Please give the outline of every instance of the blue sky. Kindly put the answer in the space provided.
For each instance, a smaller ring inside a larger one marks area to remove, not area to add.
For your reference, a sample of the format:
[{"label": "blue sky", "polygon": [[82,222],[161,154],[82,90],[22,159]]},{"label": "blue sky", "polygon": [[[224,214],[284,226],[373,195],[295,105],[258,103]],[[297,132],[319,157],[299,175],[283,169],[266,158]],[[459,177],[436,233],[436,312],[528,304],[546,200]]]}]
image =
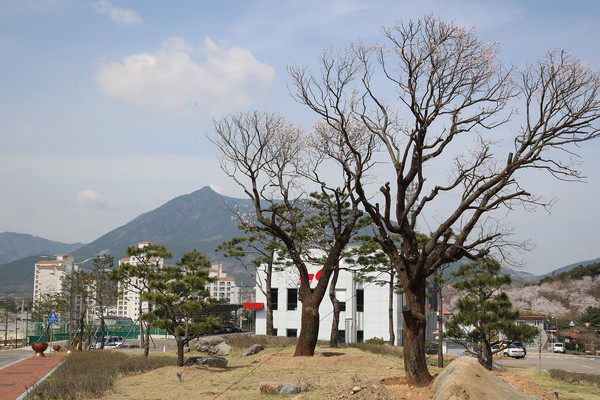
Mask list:
[{"label": "blue sky", "polygon": [[[280,112],[292,121],[308,129],[317,119],[289,97],[287,65],[315,65],[324,47],[338,48],[358,39],[370,42],[381,40],[381,27],[402,19],[417,18],[431,13],[466,27],[475,26],[483,41],[501,41],[503,62],[520,66],[542,57],[546,51],[557,47],[568,49],[599,72],[600,62],[599,5],[594,1],[321,1],[163,1],[1,0],[0,5],[0,139],[0,231],[27,233],[61,242],[90,241],[177,196],[211,185],[225,195],[241,197],[240,191],[219,170],[213,145],[206,138],[212,127],[212,120],[230,112],[256,109]],[[600,190],[600,167],[595,159],[600,143],[592,143],[581,150],[587,184],[567,184],[544,179],[533,181],[534,190],[559,199],[551,215],[541,211],[511,215],[511,222],[521,239],[532,239],[537,249],[523,256],[531,273],[543,273],[570,263],[600,257],[596,228],[599,214],[595,200]]]}]

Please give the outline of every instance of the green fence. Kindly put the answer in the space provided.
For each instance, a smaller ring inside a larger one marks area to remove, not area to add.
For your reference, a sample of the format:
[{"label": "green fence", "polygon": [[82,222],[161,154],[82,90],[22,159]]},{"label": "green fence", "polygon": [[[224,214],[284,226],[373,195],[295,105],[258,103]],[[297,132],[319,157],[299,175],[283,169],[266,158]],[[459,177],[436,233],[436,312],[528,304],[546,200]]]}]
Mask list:
[{"label": "green fence", "polygon": [[[27,328],[28,343],[32,343],[38,341],[57,341],[69,339],[69,328],[67,323],[54,323],[50,324],[41,322],[29,322]],[[107,324],[105,327],[105,336],[121,336],[125,339],[138,339],[140,331],[138,324],[128,325],[111,325]],[[95,338],[101,335],[101,327],[98,322],[97,324],[86,325],[85,331],[86,339],[88,334]],[[168,335],[168,331],[154,327],[150,329],[150,334],[155,336]],[[77,329],[73,327],[72,337],[77,336]]]}]

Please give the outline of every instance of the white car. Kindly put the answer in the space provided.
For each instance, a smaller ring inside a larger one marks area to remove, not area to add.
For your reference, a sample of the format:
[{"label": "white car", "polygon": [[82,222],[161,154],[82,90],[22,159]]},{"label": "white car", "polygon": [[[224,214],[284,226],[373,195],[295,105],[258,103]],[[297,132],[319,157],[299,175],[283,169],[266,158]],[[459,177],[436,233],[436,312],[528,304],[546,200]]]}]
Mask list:
[{"label": "white car", "polygon": [[[105,349],[112,348],[119,348],[122,346],[123,342],[123,337],[121,336],[111,336],[107,335],[105,336],[104,337],[104,347]],[[95,342],[96,343],[92,343],[91,348],[94,349],[100,349],[101,347],[101,337],[98,337]]]},{"label": "white car", "polygon": [[512,343],[507,347],[503,349],[503,355],[509,357],[520,358],[524,358],[526,354],[524,349]]},{"label": "white car", "polygon": [[552,343],[552,351],[555,353],[562,353],[564,354],[566,350],[563,343]]}]

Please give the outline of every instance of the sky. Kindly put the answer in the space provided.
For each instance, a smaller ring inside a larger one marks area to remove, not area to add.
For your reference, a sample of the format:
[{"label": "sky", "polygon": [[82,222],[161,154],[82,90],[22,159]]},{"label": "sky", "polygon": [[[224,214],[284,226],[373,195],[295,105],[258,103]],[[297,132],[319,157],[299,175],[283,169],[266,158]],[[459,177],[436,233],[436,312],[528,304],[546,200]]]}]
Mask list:
[{"label": "sky", "polygon": [[[600,72],[600,3],[593,1],[484,1],[480,0],[368,1],[287,1],[265,0],[247,1],[61,0],[0,0],[0,223],[0,232],[25,233],[61,242],[89,242],[176,197],[209,185],[226,196],[243,197],[238,187],[219,170],[215,146],[208,140],[215,119],[234,112],[266,110],[280,113],[293,122],[309,129],[318,119],[289,96],[287,66],[298,65],[317,66],[318,57],[325,48],[339,49],[353,41],[381,42],[381,27],[431,14],[477,31],[483,42],[500,42],[502,62],[522,66],[536,61],[553,48],[564,48]],[[533,241],[536,249],[521,256],[527,272],[542,274],[571,263],[600,257],[599,235],[596,228],[600,213],[595,200],[600,192],[600,166],[596,158],[600,144],[594,141],[579,149],[586,183],[567,183],[541,178],[530,181],[534,191],[558,200],[550,214],[542,210],[531,213],[516,212],[507,216],[520,239]]]}]

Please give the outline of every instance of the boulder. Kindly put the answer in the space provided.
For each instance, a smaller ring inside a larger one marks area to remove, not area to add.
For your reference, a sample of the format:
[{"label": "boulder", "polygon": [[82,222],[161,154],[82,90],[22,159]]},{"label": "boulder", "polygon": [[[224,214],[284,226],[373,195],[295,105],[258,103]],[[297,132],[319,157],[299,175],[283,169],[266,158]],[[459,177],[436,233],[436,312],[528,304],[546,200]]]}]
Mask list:
[{"label": "boulder", "polygon": [[263,350],[264,350],[264,347],[262,345],[258,344],[255,344],[250,347],[242,352],[241,356],[243,357],[253,355],[258,353]]},{"label": "boulder", "polygon": [[279,395],[300,393],[301,389],[300,385],[293,383],[266,382],[262,382],[260,385],[260,389],[261,393],[266,394],[279,394]]},{"label": "boulder", "polygon": [[289,383],[280,383],[279,388],[278,386],[277,392],[279,395],[290,394],[296,394],[301,392],[301,386],[297,384],[287,382]]},{"label": "boulder", "polygon": [[214,368],[226,368],[228,364],[228,360],[221,357],[212,356],[210,357],[192,357],[188,358],[184,364],[185,366],[196,365],[202,365]]},{"label": "boulder", "polygon": [[199,339],[196,345],[196,350],[200,352],[210,352],[213,348],[222,343],[226,342],[224,338],[220,336],[210,336],[212,337],[207,337]]},{"label": "boulder", "polygon": [[467,399],[490,400],[502,400],[506,399],[517,400],[534,400],[538,398],[525,394],[514,387],[508,382],[500,378],[488,371],[475,359],[471,357],[462,356],[450,363],[444,370],[435,380],[432,387],[434,393],[433,400],[460,400]]},{"label": "boulder", "polygon": [[220,343],[209,350],[209,354],[217,356],[226,356],[230,354],[233,348],[226,343],[224,342]]}]

